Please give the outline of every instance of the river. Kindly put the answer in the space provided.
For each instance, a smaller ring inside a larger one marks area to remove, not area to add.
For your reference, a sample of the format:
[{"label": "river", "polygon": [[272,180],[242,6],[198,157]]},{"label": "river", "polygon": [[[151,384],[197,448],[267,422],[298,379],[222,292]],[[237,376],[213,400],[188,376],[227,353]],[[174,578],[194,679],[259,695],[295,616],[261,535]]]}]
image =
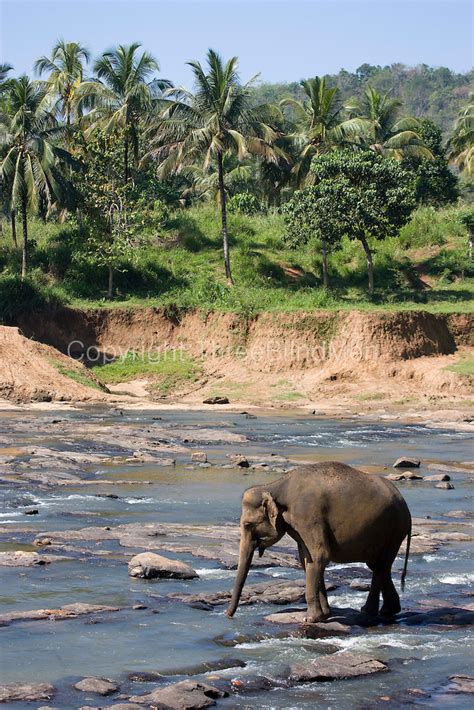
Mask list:
[{"label": "river", "polygon": [[[127,561],[134,550],[126,550],[115,540],[76,542],[58,552],[70,559],[36,567],[0,567],[0,615],[14,611],[59,607],[75,602],[120,606],[120,612],[60,620],[36,620],[12,623],[1,628],[1,683],[42,681],[54,684],[57,695],[49,702],[4,704],[18,710],[45,705],[63,709],[87,705],[105,707],[114,703],[71,688],[82,676],[101,676],[117,680],[126,696],[149,692],[157,683],[131,681],[128,676],[135,672],[157,672],[164,675],[163,684],[183,679],[188,668],[229,657],[240,659],[247,667],[213,672],[212,677],[280,676],[290,664],[345,649],[367,653],[388,663],[390,672],[357,679],[248,692],[218,701],[218,707],[265,708],[359,708],[384,706],[383,696],[395,697],[406,688],[422,688],[433,694],[431,698],[419,696],[416,705],[467,708],[467,695],[449,692],[448,676],[468,672],[472,640],[466,625],[398,623],[343,635],[336,634],[314,639],[281,634],[282,628],[262,621],[264,616],[282,608],[274,605],[241,606],[233,620],[223,616],[223,606],[208,610],[165,598],[171,592],[191,593],[230,589],[236,571],[224,568],[217,561],[188,554],[169,554],[190,563],[200,575],[197,580],[137,580],[127,576]],[[2,413],[0,417],[0,454],[16,456],[20,462],[30,447],[46,447],[81,452],[99,451],[117,457],[125,442],[99,444],[81,430],[92,425],[100,431],[117,423],[138,431],[167,426],[173,443],[173,428],[194,430],[204,428],[241,435],[241,441],[189,441],[174,455],[175,466],[113,460],[103,465],[88,465],[88,485],[41,485],[18,477],[17,483],[0,483],[0,550],[38,550],[32,544],[36,534],[98,526],[157,523],[223,526],[238,522],[241,492],[248,486],[280,477],[265,470],[222,468],[231,452],[268,460],[273,453],[297,461],[337,460],[389,474],[393,461],[401,454],[422,460],[422,475],[436,474],[435,464],[454,466],[450,474],[454,490],[441,490],[426,481],[399,483],[414,517],[463,524],[469,522],[474,477],[455,465],[472,460],[473,434],[398,423],[351,419],[330,420],[304,416],[248,416],[230,412],[126,411],[117,415],[97,408],[75,412]],[[455,608],[464,606],[474,577],[469,543],[461,541],[411,556],[402,607],[406,611],[446,601]],[[301,569],[265,566],[252,569],[247,584],[272,579],[302,579]],[[334,607],[359,609],[367,594],[343,584],[329,595]],[[213,465],[190,468],[190,452],[204,449]],[[360,565],[332,568],[363,581],[368,577]],[[129,483],[94,484],[94,476],[101,480],[125,480]],[[394,565],[394,581],[399,587],[400,558]],[[39,514],[25,516],[33,507]],[[28,469],[34,472],[34,457]],[[331,567],[325,576],[331,582]]]}]

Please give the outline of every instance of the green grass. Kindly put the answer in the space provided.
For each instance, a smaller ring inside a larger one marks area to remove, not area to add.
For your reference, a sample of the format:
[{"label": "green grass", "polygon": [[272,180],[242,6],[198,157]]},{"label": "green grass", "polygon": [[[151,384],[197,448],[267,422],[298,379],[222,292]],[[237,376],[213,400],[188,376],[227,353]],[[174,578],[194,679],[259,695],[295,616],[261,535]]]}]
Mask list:
[{"label": "green grass", "polygon": [[466,356],[464,356],[456,363],[447,367],[446,369],[455,373],[467,376],[474,376],[474,358]]},{"label": "green grass", "polygon": [[186,385],[198,380],[201,373],[201,367],[184,350],[170,350],[151,355],[143,353],[128,352],[113,362],[92,367],[94,373],[100,381],[109,384],[116,384],[138,379],[147,379],[151,380],[149,387],[151,393],[161,396],[165,396],[180,389]]},{"label": "green grass", "polygon": [[87,372],[83,372],[77,369],[69,368],[56,360],[52,360],[51,363],[61,375],[65,376],[73,380],[79,384],[93,388],[98,390],[102,389],[100,385],[93,378],[89,376]]},{"label": "green grass", "polygon": [[116,276],[117,296],[112,302],[105,299],[107,276],[106,269],[79,259],[85,236],[75,224],[58,225],[31,219],[31,285],[36,295],[22,291],[17,282],[21,254],[12,248],[7,225],[0,240],[0,306],[11,312],[11,321],[25,302],[47,303],[68,302],[75,307],[158,307],[229,311],[251,316],[262,311],[366,310],[374,311],[425,310],[435,313],[474,312],[474,268],[467,258],[467,236],[459,221],[460,208],[419,208],[398,237],[373,243],[376,292],[374,300],[367,298],[365,257],[359,243],[345,239],[338,251],[329,256],[329,266],[332,288],[328,291],[322,288],[320,255],[314,243],[291,250],[284,242],[285,225],[282,216],[276,212],[252,216],[229,214],[231,258],[235,287],[230,289],[224,281],[219,215],[214,203],[172,212],[165,229],[157,219],[156,230],[151,229],[145,244],[136,251],[136,260],[122,264]]},{"label": "green grass", "polygon": [[372,393],[369,393],[357,395],[353,398],[362,402],[367,401],[376,401],[383,400],[387,397],[384,393],[380,392],[376,392]]}]

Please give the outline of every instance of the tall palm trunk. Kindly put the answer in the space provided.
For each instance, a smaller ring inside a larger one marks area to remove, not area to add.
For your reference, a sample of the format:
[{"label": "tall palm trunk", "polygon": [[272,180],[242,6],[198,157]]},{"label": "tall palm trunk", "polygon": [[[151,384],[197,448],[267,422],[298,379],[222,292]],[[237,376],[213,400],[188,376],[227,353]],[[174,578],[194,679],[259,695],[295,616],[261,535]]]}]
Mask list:
[{"label": "tall palm trunk", "polygon": [[127,184],[129,179],[129,142],[127,132],[127,128],[125,129],[124,148],[124,183]]},{"label": "tall palm trunk", "polygon": [[23,195],[21,199],[22,224],[23,232],[22,259],[21,281],[26,278],[28,269],[28,234],[27,211],[27,200],[26,195]]},{"label": "tall palm trunk", "polygon": [[114,290],[114,286],[113,281],[114,271],[113,267],[110,263],[108,269],[108,286],[107,299],[110,299],[109,300],[113,299]]},{"label": "tall palm trunk", "polygon": [[365,252],[367,261],[368,279],[368,288],[369,294],[372,298],[374,291],[374,286],[373,263],[372,253],[365,236],[361,236],[360,239]]},{"label": "tall palm trunk", "polygon": [[10,216],[12,239],[15,248],[19,247],[18,246],[17,238],[16,223],[16,214],[15,209],[12,209],[10,215]]},{"label": "tall palm trunk", "polygon": [[218,164],[218,175],[221,215],[222,231],[225,271],[227,280],[230,285],[234,284],[231,271],[228,237],[227,222],[226,195],[224,182],[223,159],[222,153],[218,152],[217,158]]}]

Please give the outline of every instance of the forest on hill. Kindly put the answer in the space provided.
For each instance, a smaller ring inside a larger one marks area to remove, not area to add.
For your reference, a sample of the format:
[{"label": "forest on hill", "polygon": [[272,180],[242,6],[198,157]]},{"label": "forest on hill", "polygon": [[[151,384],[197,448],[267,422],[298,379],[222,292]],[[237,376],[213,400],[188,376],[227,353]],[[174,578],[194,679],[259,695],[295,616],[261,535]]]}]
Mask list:
[{"label": "forest on hill", "polygon": [[[431,67],[424,64],[410,68],[400,63],[385,66],[376,66],[364,63],[354,73],[342,69],[336,74],[326,76],[328,85],[338,87],[342,103],[355,96],[360,97],[369,85],[381,93],[390,92],[391,97],[402,100],[406,113],[418,117],[427,117],[440,126],[445,136],[451,131],[460,109],[474,90],[474,71],[463,73],[456,73],[446,67]],[[277,102],[289,96],[299,100],[303,99],[304,93],[299,81],[285,83],[273,83],[263,82],[254,88],[255,101],[260,102]]]}]

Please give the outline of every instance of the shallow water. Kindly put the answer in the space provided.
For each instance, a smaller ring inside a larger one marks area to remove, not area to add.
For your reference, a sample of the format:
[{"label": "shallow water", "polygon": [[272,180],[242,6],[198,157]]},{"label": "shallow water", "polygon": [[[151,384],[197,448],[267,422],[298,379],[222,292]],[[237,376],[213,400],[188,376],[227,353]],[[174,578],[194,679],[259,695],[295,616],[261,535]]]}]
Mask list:
[{"label": "shallow water", "polygon": [[[280,628],[270,628],[261,618],[282,607],[257,605],[241,607],[232,621],[224,617],[221,606],[211,613],[161,598],[172,591],[212,591],[230,589],[235,573],[219,567],[218,563],[188,555],[174,555],[196,567],[201,579],[190,581],[141,581],[128,578],[125,551],[113,540],[100,546],[117,554],[101,557],[94,542],[79,542],[89,555],[36,568],[0,568],[0,613],[83,602],[129,607],[113,614],[58,621],[32,621],[1,628],[1,682],[44,681],[57,685],[58,695],[50,704],[62,709],[101,704],[96,697],[70,690],[71,684],[84,675],[106,676],[123,682],[123,691],[131,694],[150,691],[157,684],[125,682],[130,671],[158,671],[165,674],[226,656],[244,660],[248,668],[234,672],[240,677],[249,672],[273,676],[292,663],[342,648],[366,652],[388,662],[392,671],[366,678],[255,693],[220,701],[222,707],[301,708],[342,708],[367,707],[379,697],[410,687],[437,688],[453,673],[469,673],[469,629],[464,628],[401,625],[372,628],[368,633],[319,639],[273,638]],[[238,522],[241,492],[248,486],[280,477],[275,473],[214,468],[188,470],[189,454],[177,455],[176,467],[159,467],[151,464],[91,467],[102,478],[135,480],[135,485],[40,488],[36,486],[0,486],[0,525],[13,531],[0,533],[0,549],[27,549],[37,532],[138,522],[214,524]],[[320,420],[315,418],[263,417],[248,419],[239,414],[190,412],[128,412],[122,419],[138,428],[152,425],[156,416],[179,427],[198,424],[243,434],[250,440],[244,443],[195,444],[194,450],[205,450],[212,462],[225,463],[228,452],[255,455],[281,454],[299,460],[340,460],[354,465],[371,466],[383,473],[401,453],[428,462],[456,463],[472,459],[472,434],[419,426],[351,420]],[[461,607],[473,578],[469,546],[465,543],[447,545],[432,553],[412,556],[402,607],[410,609],[423,599],[445,599]],[[439,490],[429,483],[405,483],[400,486],[414,516],[437,518],[452,510],[472,510],[472,480],[467,473],[452,473],[455,490]],[[11,447],[32,442],[37,446],[51,446],[50,435],[42,431],[42,415],[28,415],[27,422],[35,421],[34,434],[20,414],[0,416],[0,438]],[[250,573],[248,583],[268,579],[301,578],[302,571],[285,568],[258,568]],[[330,595],[333,606],[360,608],[366,594],[343,587]],[[78,423],[96,421],[99,428],[108,425],[111,416],[99,410],[59,415]],[[264,634],[267,638],[242,643],[233,648],[218,645],[214,638],[237,631],[251,637]],[[433,696],[429,706],[467,708],[466,696]],[[89,443],[79,438],[64,443],[67,450],[88,450]],[[352,571],[355,578],[367,578],[363,567],[357,564]],[[40,514],[26,518],[24,510],[36,507]],[[143,602],[148,609],[132,612],[131,605]],[[116,500],[95,495],[113,493],[121,497]],[[120,450],[120,442],[110,448],[110,455]],[[398,560],[394,565],[395,578],[401,565]],[[21,702],[10,706],[22,710]]]}]

